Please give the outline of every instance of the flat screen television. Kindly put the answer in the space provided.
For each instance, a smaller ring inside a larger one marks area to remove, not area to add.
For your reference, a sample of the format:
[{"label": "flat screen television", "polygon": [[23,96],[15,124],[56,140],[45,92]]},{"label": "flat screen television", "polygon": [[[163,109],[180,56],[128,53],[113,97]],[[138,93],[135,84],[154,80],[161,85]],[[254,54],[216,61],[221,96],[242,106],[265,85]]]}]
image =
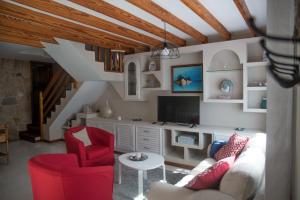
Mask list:
[{"label": "flat screen television", "polygon": [[198,96],[158,96],[158,107],[157,105],[158,121],[161,122],[172,122],[182,124],[199,124],[200,119],[199,114],[200,116],[200,97]]}]

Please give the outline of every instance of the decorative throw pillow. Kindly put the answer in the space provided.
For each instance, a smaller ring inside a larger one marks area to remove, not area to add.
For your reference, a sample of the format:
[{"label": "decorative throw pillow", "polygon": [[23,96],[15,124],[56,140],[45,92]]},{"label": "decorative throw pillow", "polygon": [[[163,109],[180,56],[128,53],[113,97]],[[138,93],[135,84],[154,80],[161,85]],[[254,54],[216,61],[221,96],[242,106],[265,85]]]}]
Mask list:
[{"label": "decorative throw pillow", "polygon": [[83,142],[84,146],[88,146],[92,144],[91,143],[90,139],[86,130],[86,128],[83,128],[83,129],[75,133],[73,133],[73,136],[79,140]]},{"label": "decorative throw pillow", "polygon": [[214,158],[214,156],[219,150],[220,149],[227,143],[226,141],[216,140],[214,141],[213,142],[211,146],[210,153],[211,154],[209,154],[211,158]]},{"label": "decorative throw pillow", "polygon": [[215,155],[215,159],[218,161],[224,158],[233,156],[237,157],[239,154],[243,149],[247,143],[249,139],[248,137],[242,136],[239,135],[235,133],[230,137],[228,141]]},{"label": "decorative throw pillow", "polygon": [[224,175],[230,168],[233,164],[235,159],[235,157],[228,157],[217,162],[212,166],[208,168],[204,171],[193,178],[185,187],[194,190],[208,189],[212,189],[216,188],[219,184],[221,180]]}]

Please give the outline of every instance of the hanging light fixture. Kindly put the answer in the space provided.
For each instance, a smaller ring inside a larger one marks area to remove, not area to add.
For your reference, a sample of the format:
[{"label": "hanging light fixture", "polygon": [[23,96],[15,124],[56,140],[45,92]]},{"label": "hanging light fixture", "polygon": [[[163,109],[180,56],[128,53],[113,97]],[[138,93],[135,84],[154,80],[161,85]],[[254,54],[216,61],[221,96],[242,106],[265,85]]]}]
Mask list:
[{"label": "hanging light fixture", "polygon": [[166,24],[164,21],[164,27],[165,35],[164,42],[158,45],[153,47],[151,50],[151,58],[154,59],[172,59],[179,58],[180,56],[179,50],[177,46],[176,45],[169,42],[167,42],[166,33],[167,33],[166,28]]}]

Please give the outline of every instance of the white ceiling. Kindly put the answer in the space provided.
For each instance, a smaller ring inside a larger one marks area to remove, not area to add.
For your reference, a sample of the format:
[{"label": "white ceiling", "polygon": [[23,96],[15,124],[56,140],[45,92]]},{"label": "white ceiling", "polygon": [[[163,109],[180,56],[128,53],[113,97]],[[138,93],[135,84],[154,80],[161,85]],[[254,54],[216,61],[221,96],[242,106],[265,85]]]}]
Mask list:
[{"label": "white ceiling", "polygon": [[[199,0],[232,34],[232,39],[250,36],[249,30],[244,20],[232,0]],[[222,39],[215,30],[179,0],[152,0],[157,4],[170,12],[197,30],[207,36],[210,42],[218,41]],[[124,0],[105,0],[106,2],[111,4],[133,14],[134,15],[159,27],[163,28],[163,22],[156,17],[144,11]],[[54,0],[57,2],[65,5],[104,19],[119,25],[130,29],[157,39],[163,40],[164,39],[117,20],[109,17],[97,12],[66,0]],[[251,14],[255,17],[258,27],[265,27],[266,23],[266,0],[245,0]],[[167,30],[172,33],[182,38],[187,40],[188,44],[198,44],[198,42],[192,39],[192,37],[172,26],[167,23]],[[1,55],[11,55],[13,47],[15,50],[19,55],[20,47],[25,48],[23,45],[12,45],[8,48],[7,43],[0,43],[0,49]],[[63,19],[63,18],[19,4],[10,0],[4,0],[18,5]],[[4,47],[9,49],[9,52],[3,52]],[[71,20],[65,19],[83,25],[84,24]],[[19,57],[25,57],[22,53]],[[98,29],[98,28],[92,27]]]},{"label": "white ceiling", "polygon": [[[245,33],[250,35],[249,30],[245,22],[233,1],[234,0],[199,0],[232,34],[233,38],[245,37]],[[200,32],[209,37],[209,42],[217,41],[222,39],[215,30],[190,9],[179,0],[154,0],[152,1],[173,14]],[[151,23],[159,27],[163,28],[163,22],[158,18],[135,6],[124,0],[104,0],[107,2]],[[92,10],[69,1],[70,0],[54,0],[57,2],[81,11],[103,19],[146,35],[163,40],[163,38],[160,38],[152,34],[112,18]],[[266,0],[245,0],[251,14],[255,17],[258,27],[265,27],[266,23]],[[192,42],[191,44],[198,44],[191,37],[171,25],[167,25],[167,30],[172,33],[182,38]],[[4,0],[36,11],[38,9],[34,9],[9,0]],[[49,15],[56,16],[46,12],[38,11]],[[71,20],[67,20],[80,24],[82,23]],[[62,19],[65,18],[55,16]],[[88,25],[84,25],[89,27]]]},{"label": "white ceiling", "polygon": [[55,61],[42,49],[33,47],[22,45],[0,42],[0,58],[5,58],[21,60],[32,61],[48,62],[52,63]]},{"label": "white ceiling", "polygon": [[[238,38],[248,33],[249,34],[248,28],[245,22],[233,1],[234,0],[199,0],[232,34],[234,38]],[[153,0],[153,2],[170,12],[203,34],[208,36],[210,42],[217,41],[222,39],[215,30],[190,9],[179,0]],[[135,6],[124,0],[104,0],[107,2],[147,21],[159,27],[163,28],[163,22],[158,18]],[[66,0],[55,0],[55,1],[77,9],[112,22],[138,32],[158,39],[163,39],[154,35],[104,15]],[[245,0],[251,14],[255,17],[258,27],[265,27],[266,23],[266,0]],[[171,25],[167,25],[167,30],[172,33],[180,37],[189,41],[193,41],[192,44],[198,44],[191,37]]]}]

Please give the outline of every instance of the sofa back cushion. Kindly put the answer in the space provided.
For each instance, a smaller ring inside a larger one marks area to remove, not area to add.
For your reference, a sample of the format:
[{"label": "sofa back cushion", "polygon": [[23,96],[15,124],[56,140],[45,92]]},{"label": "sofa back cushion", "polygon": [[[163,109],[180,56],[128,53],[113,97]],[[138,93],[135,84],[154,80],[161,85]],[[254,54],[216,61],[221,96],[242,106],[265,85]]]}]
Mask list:
[{"label": "sofa back cushion", "polygon": [[217,161],[223,159],[227,157],[236,156],[238,156],[242,150],[243,150],[249,139],[248,137],[242,136],[235,133],[229,138],[228,143],[223,146],[218,151],[215,155],[215,158]]},{"label": "sofa back cushion", "polygon": [[[250,140],[244,150],[239,156],[232,167],[223,177],[220,184],[220,191],[229,194],[237,200],[245,200],[255,195],[255,193],[263,179],[265,166],[265,154],[264,150],[266,143],[265,139],[265,135],[259,140],[255,137]],[[261,144],[257,144],[258,141]]]}]

